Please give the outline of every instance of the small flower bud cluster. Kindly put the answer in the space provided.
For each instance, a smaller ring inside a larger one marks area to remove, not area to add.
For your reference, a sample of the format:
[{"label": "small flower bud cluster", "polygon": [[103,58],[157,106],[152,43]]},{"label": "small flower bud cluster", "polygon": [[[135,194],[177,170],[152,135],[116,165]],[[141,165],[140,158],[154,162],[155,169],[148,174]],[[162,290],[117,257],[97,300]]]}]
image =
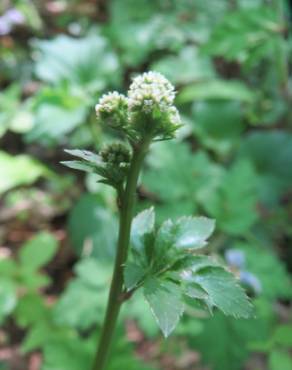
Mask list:
[{"label": "small flower bud cluster", "polygon": [[126,176],[128,171],[131,158],[131,152],[125,144],[121,143],[112,143],[103,148],[99,153],[101,157],[104,164],[104,177],[109,180],[111,184],[115,183],[117,184],[123,182]]},{"label": "small flower bud cluster", "polygon": [[106,121],[109,125],[115,128],[123,127],[128,118],[128,99],[123,95],[116,92],[110,92],[104,95],[100,98],[99,102],[95,107],[95,109],[98,120],[102,121]]},{"label": "small flower bud cluster", "polygon": [[131,158],[131,154],[129,150],[126,146],[121,143],[113,143],[111,144],[110,144],[100,151],[100,155],[102,158],[103,162],[108,163],[114,164],[118,164],[125,163],[125,164],[130,163]]},{"label": "small flower bud cluster", "polygon": [[130,86],[127,97],[116,92],[109,93],[102,96],[99,102],[95,107],[98,120],[102,121],[114,128],[122,131],[133,140],[142,140],[145,136],[162,139],[168,139],[174,136],[174,133],[181,124],[179,113],[173,104],[174,103],[175,93],[173,85],[160,73],[150,71],[135,78]]},{"label": "small flower bud cluster", "polygon": [[146,113],[150,113],[154,108],[158,108],[162,111],[166,111],[173,104],[175,96],[174,88],[170,82],[160,73],[150,71],[150,72],[142,74],[142,75],[135,78],[130,86],[128,93],[129,99],[129,106],[131,110],[135,110],[140,109]]}]

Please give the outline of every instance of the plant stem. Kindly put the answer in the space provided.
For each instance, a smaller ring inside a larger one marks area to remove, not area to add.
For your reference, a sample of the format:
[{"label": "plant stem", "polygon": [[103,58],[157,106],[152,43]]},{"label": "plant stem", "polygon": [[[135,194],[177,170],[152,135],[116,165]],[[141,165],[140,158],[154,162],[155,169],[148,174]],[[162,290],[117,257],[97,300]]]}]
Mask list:
[{"label": "plant stem", "polygon": [[106,365],[113,336],[117,320],[121,305],[123,302],[122,298],[123,284],[123,268],[127,258],[131,227],[135,203],[137,182],[142,163],[149,146],[149,142],[148,140],[141,143],[141,145],[134,149],[133,157],[131,163],[128,175],[125,191],[122,196],[121,203],[120,219],[118,245],[113,276],[108,301],[105,318],[93,367],[92,370],[104,370]]}]

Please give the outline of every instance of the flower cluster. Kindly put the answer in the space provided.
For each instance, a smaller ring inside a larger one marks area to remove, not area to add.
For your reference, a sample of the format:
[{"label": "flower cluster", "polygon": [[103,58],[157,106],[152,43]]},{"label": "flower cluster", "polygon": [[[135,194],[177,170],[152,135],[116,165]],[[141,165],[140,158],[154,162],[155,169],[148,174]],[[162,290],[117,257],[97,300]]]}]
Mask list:
[{"label": "flower cluster", "polygon": [[135,78],[130,86],[128,93],[129,99],[129,106],[131,110],[138,110],[140,109],[146,113],[149,113],[153,111],[153,109],[157,108],[162,111],[168,110],[173,104],[175,96],[174,88],[170,82],[160,73],[150,71],[150,72],[142,74],[142,75]]},{"label": "flower cluster", "polygon": [[112,143],[105,146],[99,153],[104,164],[103,171],[102,169],[102,174],[104,178],[112,184],[118,184],[124,181],[128,171],[131,159],[131,153],[129,149],[125,144],[117,142],[118,143]]},{"label": "flower cluster", "polygon": [[115,128],[119,128],[124,126],[128,119],[128,99],[123,95],[116,92],[110,92],[104,95],[100,98],[99,102],[95,107],[96,114],[98,120],[107,122],[109,126],[111,126]]},{"label": "flower cluster", "polygon": [[160,73],[150,71],[135,78],[129,88],[127,97],[116,92],[109,93],[102,96],[99,102],[95,107],[98,120],[104,122],[113,128],[121,130],[132,139],[141,140],[146,134],[152,138],[167,139],[173,137],[174,133],[181,124],[179,113],[174,105],[175,92],[172,84]]},{"label": "flower cluster", "polygon": [[120,164],[122,163],[126,164],[130,163],[131,158],[131,154],[129,150],[124,144],[120,143],[112,143],[103,148],[100,152],[100,156],[102,157],[103,162],[107,163],[116,164]]}]

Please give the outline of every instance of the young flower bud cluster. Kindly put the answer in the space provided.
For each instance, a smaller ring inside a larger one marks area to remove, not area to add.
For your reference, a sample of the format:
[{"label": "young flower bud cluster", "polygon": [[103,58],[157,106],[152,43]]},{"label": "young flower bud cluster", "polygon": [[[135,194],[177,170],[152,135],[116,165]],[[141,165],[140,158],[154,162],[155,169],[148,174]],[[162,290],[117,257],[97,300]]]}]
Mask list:
[{"label": "young flower bud cluster", "polygon": [[104,170],[106,175],[105,177],[111,180],[116,183],[121,183],[124,179],[127,174],[129,166],[131,159],[131,152],[125,144],[121,143],[111,143],[104,147],[99,153],[104,164]]},{"label": "young flower bud cluster", "polygon": [[105,122],[112,127],[121,130],[125,133],[132,139],[141,140],[146,135],[152,138],[165,139],[173,138],[174,133],[181,124],[179,113],[173,104],[175,96],[174,86],[160,73],[150,71],[134,78],[128,92],[128,97],[115,92],[104,95],[96,106],[96,111],[98,119]]},{"label": "young flower bud cluster", "polygon": [[116,92],[112,92],[105,94],[100,98],[99,103],[95,107],[97,118],[100,121],[106,122],[108,125],[116,129],[124,127],[127,123],[128,119],[128,99],[123,95]]},{"label": "young flower bud cluster", "polygon": [[135,78],[130,86],[128,93],[129,101],[129,108],[133,111],[141,110],[146,113],[151,113],[154,109],[158,109],[161,111],[165,111],[172,106],[174,101],[175,95],[174,88],[170,82],[162,75],[159,73],[150,71],[150,72],[142,74],[142,75]]}]

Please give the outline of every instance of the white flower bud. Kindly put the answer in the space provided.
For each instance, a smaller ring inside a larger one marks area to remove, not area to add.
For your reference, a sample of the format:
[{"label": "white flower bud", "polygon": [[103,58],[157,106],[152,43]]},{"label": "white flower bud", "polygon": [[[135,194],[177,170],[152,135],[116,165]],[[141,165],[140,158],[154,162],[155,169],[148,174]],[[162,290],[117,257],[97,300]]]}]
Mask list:
[{"label": "white flower bud", "polygon": [[134,111],[141,110],[145,113],[150,113],[156,108],[162,111],[166,111],[173,103],[175,97],[175,93],[173,85],[161,74],[157,72],[150,71],[141,75],[136,77],[131,84],[128,93],[129,101],[129,108]]},{"label": "white flower bud", "polygon": [[95,107],[96,115],[98,120],[105,121],[109,126],[117,128],[125,126],[128,120],[128,99],[123,95],[115,91],[103,95],[100,99],[98,104]]}]

